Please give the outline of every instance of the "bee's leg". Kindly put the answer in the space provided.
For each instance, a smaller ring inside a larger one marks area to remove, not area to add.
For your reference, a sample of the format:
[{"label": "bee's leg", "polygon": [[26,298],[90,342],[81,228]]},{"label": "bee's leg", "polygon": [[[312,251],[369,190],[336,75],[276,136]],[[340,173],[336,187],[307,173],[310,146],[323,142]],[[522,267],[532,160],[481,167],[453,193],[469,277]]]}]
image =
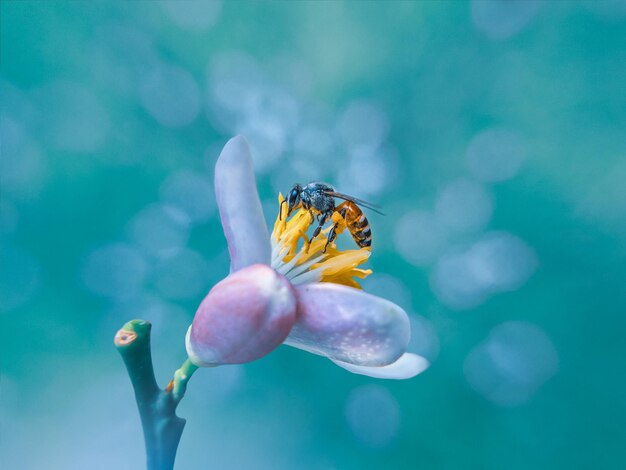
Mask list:
[{"label": "bee's leg", "polygon": [[335,231],[336,227],[337,229],[338,224],[334,224],[329,233],[327,241],[323,250],[322,253],[326,252],[328,246],[333,242],[337,235]]},{"label": "bee's leg", "polygon": [[319,222],[319,224],[314,231],[309,241],[310,242],[318,236],[322,229],[323,225],[324,225],[329,214],[328,212],[321,214],[321,219]]},{"label": "bee's leg", "polygon": [[[328,235],[327,241],[324,248],[322,252],[325,253],[329,244],[331,244],[335,239],[337,235],[336,230],[339,224],[335,223],[331,229]],[[345,221],[346,212],[347,212],[345,207],[338,212]]]}]

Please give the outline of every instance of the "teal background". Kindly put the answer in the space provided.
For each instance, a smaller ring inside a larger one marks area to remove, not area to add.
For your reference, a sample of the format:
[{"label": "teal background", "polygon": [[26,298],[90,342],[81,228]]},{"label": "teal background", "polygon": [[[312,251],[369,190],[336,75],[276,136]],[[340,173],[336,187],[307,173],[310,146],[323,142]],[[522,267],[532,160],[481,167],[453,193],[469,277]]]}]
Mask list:
[{"label": "teal background", "polygon": [[142,435],[128,378],[111,339],[126,320],[138,317],[153,321],[155,367],[162,386],[184,358],[184,332],[205,292],[228,272],[228,259],[212,193],[212,169],[220,148],[235,133],[245,133],[253,146],[259,189],[270,221],[275,215],[274,197],[296,181],[327,180],[340,189],[382,204],[388,216],[370,218],[374,233],[373,270],[365,289],[394,300],[410,313],[414,327],[411,348],[433,362],[429,370],[409,381],[391,382],[352,375],[322,358],[284,346],[256,363],[198,371],[179,410],[188,423],[180,445],[176,468],[430,469],[623,468],[626,413],[624,366],[626,321],[626,3],[606,1],[265,3],[55,2],[3,1],[0,5],[1,186],[0,217],[0,465],[4,468],[141,468],[144,462]]}]

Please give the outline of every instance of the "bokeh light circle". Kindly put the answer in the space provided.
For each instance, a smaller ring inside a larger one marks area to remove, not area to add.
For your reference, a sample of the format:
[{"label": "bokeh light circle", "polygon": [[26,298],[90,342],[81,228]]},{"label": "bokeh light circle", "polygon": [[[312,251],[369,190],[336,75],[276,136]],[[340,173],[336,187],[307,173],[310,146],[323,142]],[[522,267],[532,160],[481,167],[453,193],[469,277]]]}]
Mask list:
[{"label": "bokeh light circle", "polygon": [[408,286],[398,277],[382,272],[377,271],[375,275],[365,278],[361,283],[364,290],[368,293],[382,297],[391,301],[397,304],[407,311],[411,308],[412,300],[411,292]]},{"label": "bokeh light circle", "polygon": [[376,148],[383,143],[386,138],[389,131],[389,123],[387,115],[380,106],[372,102],[364,100],[357,100],[348,104],[348,105],[338,119],[337,126],[337,132],[345,147],[350,148],[356,146],[364,146]]},{"label": "bokeh light circle", "polygon": [[82,279],[85,286],[89,291],[97,295],[113,299],[123,299],[132,297],[141,289],[148,271],[148,263],[139,250],[131,245],[124,243],[112,243],[93,250],[87,257],[82,268]]},{"label": "bokeh light circle", "polygon": [[471,17],[475,27],[489,38],[500,40],[508,38],[520,32],[532,19],[539,11],[543,4],[543,0],[472,0],[471,7]]},{"label": "bokeh light circle", "polygon": [[340,191],[357,197],[370,199],[377,196],[395,182],[397,182],[399,166],[397,152],[391,148],[379,149],[368,146],[356,146],[349,151],[349,160],[342,165],[337,173],[337,185]]},{"label": "bokeh light circle", "polygon": [[159,204],[152,204],[142,209],[129,223],[129,233],[133,241],[146,253],[151,256],[166,258],[175,254],[186,244],[189,237],[190,223],[188,216],[175,207]]},{"label": "bokeh light circle", "polygon": [[215,210],[213,187],[211,180],[204,174],[187,170],[181,170],[181,171],[171,174],[162,185],[160,189],[161,200],[167,205],[178,209],[182,212],[186,214],[190,221],[195,222],[204,222],[209,219]]},{"label": "bokeh light circle", "polygon": [[396,399],[384,386],[376,384],[371,384],[358,387],[349,394],[345,407],[345,416],[349,427],[355,437],[361,444],[374,449],[381,449],[391,444],[399,432],[401,421],[400,407]]},{"label": "bokeh light circle", "polygon": [[483,229],[488,223],[492,215],[494,203],[492,194],[483,185],[469,179],[461,178],[450,182],[439,191],[435,204],[435,213],[438,221],[444,226],[452,231],[461,232],[475,232]]},{"label": "bokeh light circle", "polygon": [[110,117],[107,109],[99,96],[89,87],[77,82],[60,80],[49,83],[34,93],[35,101],[42,112],[41,120],[43,132],[52,146],[60,150],[74,152],[94,152],[101,149],[105,143],[111,127]]},{"label": "bokeh light circle", "polygon": [[538,263],[535,253],[523,240],[507,232],[488,232],[467,249],[463,250],[454,248],[439,259],[430,275],[430,282],[432,290],[443,304],[454,309],[467,309],[475,307],[483,302],[491,295],[498,292],[515,290],[522,286],[534,272]]},{"label": "bokeh light circle", "polygon": [[184,248],[171,257],[164,260],[157,265],[153,274],[155,286],[164,297],[177,300],[199,297],[208,292],[208,281],[210,277],[210,268],[207,262],[201,254],[190,249]]},{"label": "bokeh light circle", "polygon": [[489,293],[487,288],[477,279],[471,262],[466,253],[454,251],[443,255],[437,262],[433,270],[430,274],[430,282],[431,288],[441,303],[452,309],[467,309],[475,307],[479,305],[487,298]]},{"label": "bokeh light circle", "polygon": [[204,32],[211,29],[218,19],[222,6],[221,0],[202,1],[202,0],[171,0],[167,1],[160,1],[159,3],[163,10],[172,21],[180,28],[193,32]]},{"label": "bokeh light circle", "polygon": [[489,232],[473,245],[468,254],[468,261],[472,266],[472,270],[477,280],[486,288],[492,291],[509,291],[516,290],[524,284],[536,269],[538,262],[534,251],[521,239],[507,232]]},{"label": "bokeh light circle", "polygon": [[29,198],[38,193],[41,187],[45,172],[45,158],[39,147],[23,124],[4,113],[0,121],[0,189],[4,195],[10,194],[18,198]]},{"label": "bokeh light circle", "polygon": [[509,179],[516,175],[527,156],[526,146],[521,136],[514,131],[504,128],[496,127],[477,134],[470,142],[466,152],[466,157],[468,168],[477,179],[487,182],[497,182]]},{"label": "bokeh light circle", "polygon": [[161,64],[155,67],[144,76],[139,89],[141,102],[150,115],[163,126],[176,128],[185,126],[194,121],[201,109],[201,98],[199,86],[189,71],[179,66],[166,64]]},{"label": "bokeh light circle", "polygon": [[417,266],[426,266],[432,263],[444,249],[447,243],[448,233],[433,213],[417,210],[407,212],[400,217],[394,228],[393,236],[394,238],[394,244],[399,254],[408,262]]},{"label": "bokeh light circle", "polygon": [[515,406],[526,402],[536,391],[543,384],[556,373],[559,361],[557,351],[544,331],[536,325],[519,321],[509,321],[496,326],[490,333],[487,339],[475,347],[468,355],[464,365],[465,375],[471,387],[477,392],[489,400],[501,406]]},{"label": "bokeh light circle", "polygon": [[419,355],[425,358],[431,363],[435,361],[439,354],[440,346],[439,339],[436,328],[430,320],[421,315],[411,313],[409,316],[411,327],[411,333],[410,342],[408,347],[408,351]]}]

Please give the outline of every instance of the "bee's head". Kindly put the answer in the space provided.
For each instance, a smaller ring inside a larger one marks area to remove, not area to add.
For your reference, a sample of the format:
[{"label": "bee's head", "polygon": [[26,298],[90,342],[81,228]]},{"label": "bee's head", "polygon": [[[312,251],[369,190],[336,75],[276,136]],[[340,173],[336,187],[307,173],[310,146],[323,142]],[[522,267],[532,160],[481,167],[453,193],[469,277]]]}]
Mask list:
[{"label": "bee's head", "polygon": [[301,199],[302,187],[300,184],[296,183],[291,189],[288,194],[288,199],[287,197],[288,205],[288,211],[287,216],[291,215],[292,211],[300,207],[301,203],[302,203]]}]

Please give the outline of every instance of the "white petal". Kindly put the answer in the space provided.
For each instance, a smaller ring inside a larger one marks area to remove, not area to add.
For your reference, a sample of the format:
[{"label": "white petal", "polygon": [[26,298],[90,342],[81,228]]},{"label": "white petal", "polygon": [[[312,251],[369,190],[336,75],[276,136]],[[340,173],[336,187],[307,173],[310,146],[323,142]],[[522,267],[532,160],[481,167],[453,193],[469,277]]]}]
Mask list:
[{"label": "white petal", "polygon": [[379,367],[361,366],[339,361],[333,360],[334,363],[347,370],[353,373],[377,378],[388,379],[409,379],[419,374],[427,369],[430,365],[429,361],[423,357],[412,353],[405,353],[394,363],[384,366]]},{"label": "white petal", "polygon": [[285,344],[340,361],[358,365],[373,366],[383,366],[394,362],[405,352],[410,336],[410,324],[407,316],[403,309],[390,301],[366,293],[358,289],[330,283],[318,283],[295,286],[298,305],[296,322]]},{"label": "white petal", "polygon": [[263,214],[260,200],[257,191],[249,145],[243,136],[236,136],[228,141],[218,158],[215,169],[215,189],[217,202],[224,232],[227,239],[231,260],[231,273],[252,264],[269,264],[271,252],[268,229]]}]

